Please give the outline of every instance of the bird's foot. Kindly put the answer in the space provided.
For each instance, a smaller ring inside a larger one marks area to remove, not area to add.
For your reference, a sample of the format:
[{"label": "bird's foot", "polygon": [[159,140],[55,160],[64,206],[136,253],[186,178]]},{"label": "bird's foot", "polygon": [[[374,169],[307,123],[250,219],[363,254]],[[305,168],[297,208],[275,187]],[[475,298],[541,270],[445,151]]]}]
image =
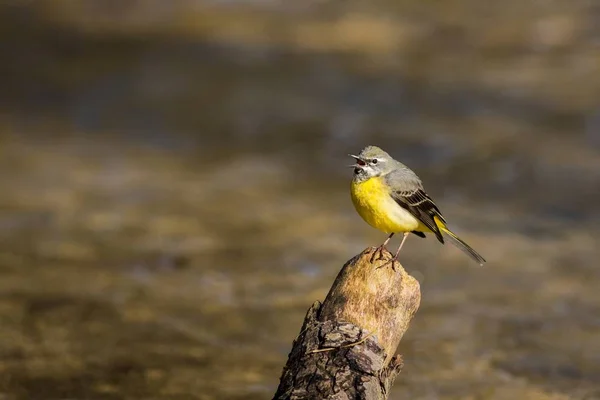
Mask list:
[{"label": "bird's foot", "polygon": [[372,263],[375,261],[383,260],[385,258],[383,253],[385,249],[386,252],[387,250],[384,244],[375,248],[375,249],[372,254],[370,260],[371,264]]},{"label": "bird's foot", "polygon": [[393,271],[396,272],[396,266],[395,262],[399,261],[398,260],[398,255],[396,254],[382,264],[377,267],[377,269],[379,269],[385,267],[390,264],[391,264]]}]

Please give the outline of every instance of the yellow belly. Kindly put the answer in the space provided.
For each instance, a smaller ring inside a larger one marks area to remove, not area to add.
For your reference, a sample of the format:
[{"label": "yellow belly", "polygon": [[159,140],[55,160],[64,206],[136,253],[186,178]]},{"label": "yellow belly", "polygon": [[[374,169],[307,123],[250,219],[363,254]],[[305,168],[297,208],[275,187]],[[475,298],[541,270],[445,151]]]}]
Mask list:
[{"label": "yellow belly", "polygon": [[352,181],[351,188],[351,196],[355,207],[360,216],[370,225],[375,228],[387,233],[395,233],[415,231],[430,232],[430,230],[411,214],[396,203],[390,195],[388,189],[383,182],[383,178],[379,177],[375,177],[368,180],[361,182]]}]

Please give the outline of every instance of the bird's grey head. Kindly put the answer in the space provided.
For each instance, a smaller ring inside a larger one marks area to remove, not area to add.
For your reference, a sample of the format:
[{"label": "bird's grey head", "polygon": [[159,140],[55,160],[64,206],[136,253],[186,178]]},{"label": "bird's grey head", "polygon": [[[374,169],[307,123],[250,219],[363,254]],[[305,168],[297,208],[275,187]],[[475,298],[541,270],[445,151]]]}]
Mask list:
[{"label": "bird's grey head", "polygon": [[387,174],[396,168],[397,163],[390,155],[380,148],[375,146],[367,146],[357,155],[349,155],[356,160],[355,164],[350,167],[354,167],[354,179],[361,181],[369,179],[373,177]]}]

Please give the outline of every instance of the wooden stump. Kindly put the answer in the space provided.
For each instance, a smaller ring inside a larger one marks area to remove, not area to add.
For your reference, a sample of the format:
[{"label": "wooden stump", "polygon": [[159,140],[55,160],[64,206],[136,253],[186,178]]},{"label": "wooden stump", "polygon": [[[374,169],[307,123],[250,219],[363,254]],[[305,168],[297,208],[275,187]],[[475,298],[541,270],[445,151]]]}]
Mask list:
[{"label": "wooden stump", "polygon": [[375,248],[369,248],[346,263],[338,275],[323,303],[316,302],[308,311],[299,335],[295,340],[282,374],[279,387],[273,399],[340,399],[385,400],[394,381],[402,366],[401,356],[393,357],[397,347],[420,303],[420,290],[418,281],[408,274],[398,262],[390,263],[392,254],[384,250],[381,260],[370,262]]}]

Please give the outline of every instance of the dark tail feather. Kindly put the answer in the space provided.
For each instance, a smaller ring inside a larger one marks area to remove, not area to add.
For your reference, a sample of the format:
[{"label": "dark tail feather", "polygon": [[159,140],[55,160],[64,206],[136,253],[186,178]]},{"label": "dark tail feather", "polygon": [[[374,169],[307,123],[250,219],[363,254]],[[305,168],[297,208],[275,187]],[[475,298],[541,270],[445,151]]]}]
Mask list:
[{"label": "dark tail feather", "polygon": [[451,231],[444,227],[441,229],[443,233],[445,233],[447,238],[458,248],[482,266],[486,261],[483,257],[472,248],[466,243]]}]

